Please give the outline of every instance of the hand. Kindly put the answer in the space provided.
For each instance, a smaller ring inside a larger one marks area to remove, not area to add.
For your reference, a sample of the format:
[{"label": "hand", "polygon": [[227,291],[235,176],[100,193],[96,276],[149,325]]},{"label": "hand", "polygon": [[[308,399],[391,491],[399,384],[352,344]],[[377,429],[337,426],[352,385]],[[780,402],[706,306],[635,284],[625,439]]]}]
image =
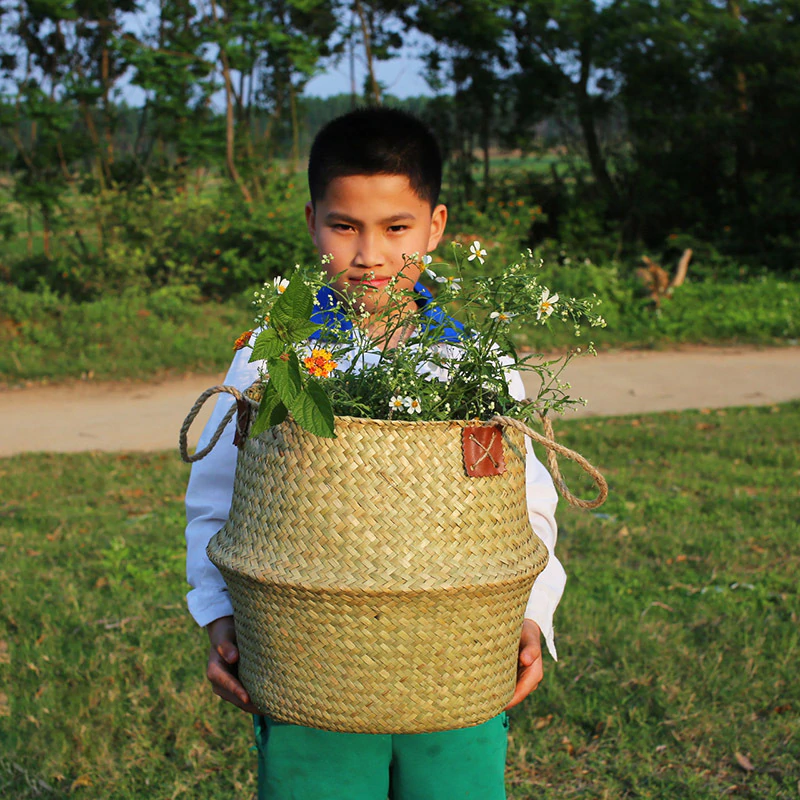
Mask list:
[{"label": "hand", "polygon": [[519,649],[518,662],[517,682],[513,697],[504,710],[507,710],[518,704],[537,688],[543,677],[543,662],[541,646],[541,634],[539,626],[533,620],[525,619],[523,624]]},{"label": "hand", "polygon": [[210,642],[207,671],[207,676],[212,685],[214,693],[248,713],[255,714],[260,712],[250,703],[250,699],[245,689],[238,679],[238,668],[239,652],[237,647],[234,620],[232,615],[216,619],[206,627]]}]

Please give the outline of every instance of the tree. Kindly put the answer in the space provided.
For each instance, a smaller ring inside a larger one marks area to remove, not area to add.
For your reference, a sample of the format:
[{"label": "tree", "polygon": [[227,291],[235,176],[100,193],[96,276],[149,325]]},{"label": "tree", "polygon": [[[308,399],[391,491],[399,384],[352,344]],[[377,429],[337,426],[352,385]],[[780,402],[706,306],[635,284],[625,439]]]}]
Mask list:
[{"label": "tree", "polygon": [[578,120],[586,155],[595,183],[608,206],[619,214],[620,200],[618,187],[611,176],[598,132],[598,123],[610,114],[615,86],[613,75],[607,66],[619,33],[615,3],[601,6],[591,0],[523,0],[511,4],[512,18],[511,30],[514,38],[517,69],[514,78],[517,88],[517,112],[520,122],[529,124],[543,114],[556,112]]},{"label": "tree", "polygon": [[211,109],[211,98],[219,88],[214,57],[208,56],[201,15],[191,0],[160,0],[158,17],[152,21],[150,30],[137,35],[126,31],[118,43],[118,49],[131,69],[131,84],[143,90],[145,101],[139,117],[132,155],[133,166],[129,178],[135,180],[149,173],[155,153],[161,166],[168,166],[172,158],[180,183],[184,182],[189,165],[215,163],[221,156],[222,125]]},{"label": "tree", "polygon": [[483,197],[490,193],[490,146],[497,121],[496,108],[502,107],[505,82],[511,63],[508,57],[508,23],[507,4],[498,2],[480,2],[454,3],[449,0],[423,0],[406,14],[406,18],[416,29],[432,38],[437,44],[426,53],[429,83],[438,91],[450,86],[453,91],[452,107],[454,116],[451,133],[456,139],[452,147],[455,158],[456,182],[463,190],[462,200],[470,200],[474,183],[472,175],[472,155],[476,143],[483,155]]},{"label": "tree", "polygon": [[14,196],[28,211],[29,254],[33,249],[32,215],[34,208],[41,214],[45,258],[51,258],[51,236],[54,214],[62,194],[72,180],[70,169],[74,161],[90,151],[81,132],[76,129],[76,108],[69,90],[75,79],[72,74],[76,62],[84,52],[81,46],[87,38],[80,26],[75,5],[64,0],[53,0],[47,3],[20,2],[13,11],[3,14],[2,40],[8,44],[0,59],[4,89],[0,111],[0,124],[14,145],[16,153],[10,166],[21,178],[14,183]]}]

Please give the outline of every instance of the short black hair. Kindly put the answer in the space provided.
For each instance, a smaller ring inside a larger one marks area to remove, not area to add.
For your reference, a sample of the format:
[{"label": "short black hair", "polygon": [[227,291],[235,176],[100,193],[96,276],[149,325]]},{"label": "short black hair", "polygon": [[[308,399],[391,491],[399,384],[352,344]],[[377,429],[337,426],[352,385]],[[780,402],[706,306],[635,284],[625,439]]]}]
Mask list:
[{"label": "short black hair", "polygon": [[366,107],[356,109],[336,118],[325,125],[316,136],[310,152],[308,171],[308,181],[311,200],[314,205],[323,197],[330,183],[336,178],[357,175],[403,175],[407,177],[414,192],[434,208],[438,201],[442,177],[442,158],[438,142],[428,127],[414,115],[396,108]]}]

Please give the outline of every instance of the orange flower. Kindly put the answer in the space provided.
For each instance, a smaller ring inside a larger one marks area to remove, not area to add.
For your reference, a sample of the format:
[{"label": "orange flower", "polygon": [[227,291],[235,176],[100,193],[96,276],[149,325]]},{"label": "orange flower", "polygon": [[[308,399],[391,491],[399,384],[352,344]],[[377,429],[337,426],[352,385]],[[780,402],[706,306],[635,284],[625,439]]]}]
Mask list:
[{"label": "orange flower", "polygon": [[311,356],[304,358],[304,364],[310,375],[314,377],[328,377],[333,370],[339,365],[333,360],[331,352],[323,349],[313,349]]},{"label": "orange flower", "polygon": [[241,334],[236,340],[234,344],[233,349],[236,351],[243,349],[247,345],[253,333],[252,329]]}]

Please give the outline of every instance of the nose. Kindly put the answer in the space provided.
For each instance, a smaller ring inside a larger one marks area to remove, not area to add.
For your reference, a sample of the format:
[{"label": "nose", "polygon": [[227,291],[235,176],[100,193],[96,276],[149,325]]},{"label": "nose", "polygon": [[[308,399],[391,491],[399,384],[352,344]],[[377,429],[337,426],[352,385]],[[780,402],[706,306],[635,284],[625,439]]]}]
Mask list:
[{"label": "nose", "polygon": [[367,231],[363,231],[359,236],[357,249],[354,258],[353,262],[355,266],[367,269],[383,266],[384,262],[384,256],[379,236]]}]

